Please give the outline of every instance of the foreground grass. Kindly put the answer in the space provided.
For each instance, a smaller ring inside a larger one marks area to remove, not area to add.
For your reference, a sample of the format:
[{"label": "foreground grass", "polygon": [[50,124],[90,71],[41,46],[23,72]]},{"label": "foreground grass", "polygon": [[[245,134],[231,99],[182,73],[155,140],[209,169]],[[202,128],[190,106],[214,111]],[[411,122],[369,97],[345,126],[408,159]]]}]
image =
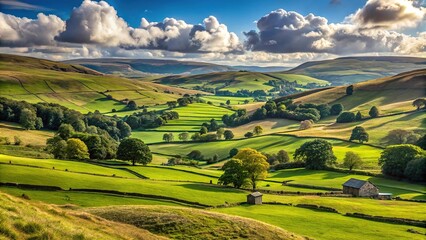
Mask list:
[{"label": "foreground grass", "polygon": [[[300,208],[288,206],[267,205],[255,206],[244,205],[236,207],[216,209],[213,211],[246,217],[258,220],[278,226],[301,235],[317,239],[332,240],[354,240],[377,239],[424,239],[425,229],[416,227],[377,222],[354,218],[343,216],[339,214],[323,212]],[[407,232],[408,229],[413,229],[423,234],[418,234]]]},{"label": "foreground grass", "polygon": [[30,202],[0,192],[0,239],[82,239],[163,239],[159,236],[157,236],[145,230],[128,225],[105,220],[87,213],[63,209],[54,206]]},{"label": "foreground grass", "polygon": [[87,209],[86,211],[110,220],[116,221],[133,225],[140,228],[146,229],[154,233],[175,239],[304,239],[301,237],[274,226],[260,222],[244,218],[195,209],[185,208],[158,206],[127,206],[125,207],[108,207]]}]

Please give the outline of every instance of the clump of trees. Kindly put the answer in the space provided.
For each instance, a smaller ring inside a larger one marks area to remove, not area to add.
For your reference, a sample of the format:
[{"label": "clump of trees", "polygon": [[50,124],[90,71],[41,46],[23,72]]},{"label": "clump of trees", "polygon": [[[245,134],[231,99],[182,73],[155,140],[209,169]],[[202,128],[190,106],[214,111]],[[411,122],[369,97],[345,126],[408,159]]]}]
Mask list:
[{"label": "clump of trees", "polygon": [[166,111],[161,113],[157,113],[157,112],[152,111],[150,112],[138,112],[134,113],[131,115],[124,118],[125,122],[132,128],[130,129],[147,128],[154,128],[159,127],[165,124],[170,120],[180,119],[179,118],[179,114],[175,111]]},{"label": "clump of trees", "polygon": [[267,162],[272,166],[289,162],[290,159],[288,154],[285,150],[281,150],[276,153],[269,154],[267,153],[261,153],[267,158]]},{"label": "clump of trees", "polygon": [[424,150],[417,146],[409,144],[403,144],[399,145],[392,145],[383,150],[379,159],[379,165],[381,165],[382,170],[383,174],[390,176],[401,178],[407,178],[414,181],[425,181],[426,169],[426,159],[425,161],[426,154]]},{"label": "clump of trees", "polygon": [[325,140],[317,139],[312,141],[306,142],[299,148],[295,151],[294,156],[294,160],[306,163],[305,168],[310,169],[324,169],[328,166],[333,166],[336,162],[336,158],[333,152],[331,143]]},{"label": "clump of trees", "polygon": [[246,183],[250,185],[254,189],[256,189],[257,181],[265,179],[267,175],[267,171],[269,167],[266,156],[255,150],[250,148],[245,148],[238,151],[234,158],[224,164],[222,168],[224,171],[223,175],[219,178],[218,183],[225,185],[232,184],[235,188],[239,188]]},{"label": "clump of trees", "polygon": [[354,113],[350,112],[343,112],[337,117],[336,122],[339,123],[346,123],[355,121],[356,117]]}]

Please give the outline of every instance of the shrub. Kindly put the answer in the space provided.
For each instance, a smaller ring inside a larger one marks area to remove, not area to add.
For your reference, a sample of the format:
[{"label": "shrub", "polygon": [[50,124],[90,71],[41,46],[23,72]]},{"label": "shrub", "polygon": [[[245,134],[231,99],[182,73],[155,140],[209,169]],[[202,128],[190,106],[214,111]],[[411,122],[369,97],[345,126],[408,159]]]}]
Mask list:
[{"label": "shrub", "polygon": [[355,119],[355,114],[351,112],[343,112],[337,117],[336,122],[339,123],[344,123],[353,122]]},{"label": "shrub", "polygon": [[379,110],[376,106],[374,106],[370,109],[369,113],[370,117],[375,118],[379,116],[380,115]]},{"label": "shrub", "polygon": [[202,154],[199,150],[194,150],[189,153],[187,155],[188,158],[198,160],[204,160],[204,156]]},{"label": "shrub", "polygon": [[254,136],[253,132],[247,132],[247,134],[246,132],[244,136],[247,138],[250,138]]},{"label": "shrub", "polygon": [[343,110],[344,108],[342,104],[335,104],[331,106],[330,113],[331,115],[335,115],[336,116],[343,112]]}]

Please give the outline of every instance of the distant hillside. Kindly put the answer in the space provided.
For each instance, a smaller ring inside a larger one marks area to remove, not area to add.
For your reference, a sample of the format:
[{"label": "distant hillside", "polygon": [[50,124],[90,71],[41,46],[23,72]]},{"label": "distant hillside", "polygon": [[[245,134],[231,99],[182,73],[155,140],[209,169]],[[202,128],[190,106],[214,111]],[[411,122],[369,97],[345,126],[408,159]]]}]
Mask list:
[{"label": "distant hillside", "polygon": [[100,72],[108,74],[114,74],[126,77],[144,77],[148,75],[158,74],[163,75],[186,74],[201,74],[213,72],[221,72],[234,70],[233,68],[226,66],[202,62],[183,61],[171,60],[149,59],[131,59],[109,58],[100,58],[98,59],[78,59],[66,61],[64,63],[77,64],[82,65]]},{"label": "distant hillside", "polygon": [[65,206],[68,208],[61,208],[57,206],[38,203],[28,200],[17,198],[0,192],[0,239],[167,239],[144,230],[130,225],[109,221],[88,213],[76,210],[68,210],[74,206]]},{"label": "distant hillside", "polygon": [[[330,104],[339,103],[343,104],[346,110],[359,111],[366,115],[371,106],[377,106],[382,112],[391,113],[410,110],[415,110],[412,106],[412,100],[426,96],[426,69],[422,69],[401,73],[391,77],[386,77],[358,83],[354,84],[354,94],[348,97],[345,92],[347,86],[340,86],[315,90],[301,94],[297,94],[285,97],[286,98],[293,98],[295,102],[302,103],[328,103]],[[283,98],[275,100],[280,102]]]},{"label": "distant hillside", "polygon": [[378,78],[395,75],[404,72],[424,68],[426,67],[426,58],[402,57],[397,57],[387,56],[385,57],[347,57],[330,60],[308,62],[304,63],[297,67],[285,72],[286,73],[300,74],[309,76],[320,79],[326,80],[330,82],[335,86],[349,84],[368,80]]},{"label": "distant hillside", "polygon": [[238,70],[242,70],[254,72],[264,72],[262,73],[274,72],[285,71],[291,69],[290,67],[280,66],[264,66],[266,67],[260,66],[232,66],[232,68]]},{"label": "distant hillside", "polygon": [[192,89],[214,89],[222,91],[229,91],[234,93],[240,90],[247,90],[252,91],[259,90],[263,90],[267,91],[273,88],[273,86],[267,84],[271,80],[281,80],[289,82],[296,82],[301,85],[305,86],[310,83],[325,86],[329,84],[327,81],[321,80],[307,76],[295,74],[275,73],[267,73],[244,71],[231,71],[229,72],[219,72],[195,75],[188,75],[168,76],[156,79],[154,81],[162,84],[182,87]]},{"label": "distant hillside", "polygon": [[154,83],[128,79],[110,75],[102,75],[97,72],[78,65],[71,65],[57,62],[19,56],[0,54],[0,96],[17,100],[24,100],[32,103],[43,102],[51,102],[60,104],[69,108],[84,112],[93,111],[98,110],[102,112],[110,112],[114,109],[119,111],[124,109],[128,100],[133,100],[140,106],[144,105],[149,106],[167,103],[165,102],[175,100],[186,93],[191,94],[201,93],[200,91],[188,90],[156,84]]}]

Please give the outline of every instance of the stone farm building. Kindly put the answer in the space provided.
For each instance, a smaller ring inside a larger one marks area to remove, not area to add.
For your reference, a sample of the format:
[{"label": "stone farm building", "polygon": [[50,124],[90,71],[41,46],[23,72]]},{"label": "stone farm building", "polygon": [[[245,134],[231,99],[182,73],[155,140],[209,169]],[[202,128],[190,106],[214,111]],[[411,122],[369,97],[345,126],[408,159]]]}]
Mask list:
[{"label": "stone farm building", "polygon": [[249,204],[258,205],[262,204],[262,193],[258,192],[254,192],[247,195],[247,203]]},{"label": "stone farm building", "polygon": [[343,193],[346,194],[350,194],[354,196],[361,197],[377,197],[379,193],[379,189],[373,184],[371,182],[357,179],[351,178],[343,184]]}]

